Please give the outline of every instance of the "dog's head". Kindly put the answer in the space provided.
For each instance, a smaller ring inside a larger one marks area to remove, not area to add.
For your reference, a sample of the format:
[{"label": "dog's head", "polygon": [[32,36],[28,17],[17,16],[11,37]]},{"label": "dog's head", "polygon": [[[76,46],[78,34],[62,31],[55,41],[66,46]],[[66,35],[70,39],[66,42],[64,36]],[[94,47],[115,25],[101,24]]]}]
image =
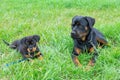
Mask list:
[{"label": "dog's head", "polygon": [[[40,36],[36,35],[32,35],[34,36],[23,37],[25,38],[21,39],[21,44],[24,45],[29,53],[35,52],[37,47],[37,42],[39,42],[40,38]],[[31,54],[31,56],[34,56],[34,54]]]},{"label": "dog's head", "polygon": [[80,39],[84,40],[87,35],[88,35],[92,28],[95,22],[95,19],[90,17],[85,16],[87,17],[79,16],[75,16],[74,18],[73,16],[72,23],[72,28],[71,37],[75,39]]}]

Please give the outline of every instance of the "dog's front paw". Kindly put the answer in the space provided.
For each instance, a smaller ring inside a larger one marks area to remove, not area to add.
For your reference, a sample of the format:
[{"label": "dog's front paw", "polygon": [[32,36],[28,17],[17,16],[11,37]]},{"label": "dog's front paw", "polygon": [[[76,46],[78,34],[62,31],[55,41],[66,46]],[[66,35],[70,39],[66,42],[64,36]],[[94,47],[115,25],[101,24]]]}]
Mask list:
[{"label": "dog's front paw", "polygon": [[86,68],[84,69],[87,71],[89,71],[94,65],[93,61],[91,60],[90,60]]},{"label": "dog's front paw", "polygon": [[78,64],[77,66],[81,68],[82,66],[82,64]]}]

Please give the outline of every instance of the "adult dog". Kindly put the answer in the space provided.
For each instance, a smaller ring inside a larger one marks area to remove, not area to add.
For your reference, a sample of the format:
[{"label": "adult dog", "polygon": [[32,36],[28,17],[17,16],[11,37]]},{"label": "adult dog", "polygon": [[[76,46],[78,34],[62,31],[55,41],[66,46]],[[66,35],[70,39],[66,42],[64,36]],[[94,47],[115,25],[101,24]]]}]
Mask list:
[{"label": "adult dog", "polygon": [[75,65],[79,66],[83,66],[82,65],[78,59],[78,57],[77,56],[83,52],[86,51],[89,53],[93,52],[93,56],[89,63],[88,64],[88,65],[93,66],[96,61],[97,57],[98,57],[98,53],[95,48],[99,46],[103,46],[107,44],[107,42],[104,36],[101,32],[94,28],[93,27],[94,23],[95,25],[95,19],[91,17],[85,16],[75,16],[74,18],[73,16],[72,23],[72,29],[71,36],[74,42],[74,46],[72,54],[72,59],[75,64]]}]

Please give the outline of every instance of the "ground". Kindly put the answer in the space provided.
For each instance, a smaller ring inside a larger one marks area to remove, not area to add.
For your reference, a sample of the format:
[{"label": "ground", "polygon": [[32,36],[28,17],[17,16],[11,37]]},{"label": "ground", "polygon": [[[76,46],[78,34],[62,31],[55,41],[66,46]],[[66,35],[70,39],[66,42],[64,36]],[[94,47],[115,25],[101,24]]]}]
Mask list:
[{"label": "ground", "polygon": [[[118,0],[102,0],[104,1],[98,0],[0,0],[0,60],[1,58],[0,65],[0,80],[81,80],[116,80],[120,80],[120,25],[120,1]],[[83,68],[76,67],[73,63],[71,58],[71,54],[73,46],[73,41],[70,36],[71,28],[71,22],[72,18],[76,15],[89,16],[95,18],[96,22],[94,26],[94,27],[98,29],[104,34],[110,45],[111,46],[108,46],[103,49],[98,49],[100,52],[99,56],[96,63],[94,67],[93,67],[88,71],[85,70],[86,64],[90,57],[86,54],[81,55],[79,58],[80,59],[82,64],[83,64]],[[14,40],[19,39],[25,36],[34,35],[32,34],[36,34],[40,35],[41,39],[39,43],[38,44],[40,49],[44,56],[44,59],[40,61],[40,60],[36,59],[32,62],[25,62],[17,63],[8,67],[5,66],[6,63],[10,63],[18,60],[22,58],[20,54],[14,50],[11,49],[6,46],[2,41],[2,39],[7,40],[5,41],[11,42]]]}]

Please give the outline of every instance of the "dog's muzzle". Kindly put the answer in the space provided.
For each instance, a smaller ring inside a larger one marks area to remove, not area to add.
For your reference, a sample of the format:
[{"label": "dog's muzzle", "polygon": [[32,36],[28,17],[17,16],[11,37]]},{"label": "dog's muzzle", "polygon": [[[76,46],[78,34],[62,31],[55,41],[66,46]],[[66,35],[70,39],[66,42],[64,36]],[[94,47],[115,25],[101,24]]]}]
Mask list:
[{"label": "dog's muzzle", "polygon": [[87,32],[81,32],[77,33],[76,31],[72,31],[71,33],[71,37],[75,39],[80,39],[87,35]]},{"label": "dog's muzzle", "polygon": [[76,39],[80,38],[80,34],[79,36],[76,31],[72,31],[71,33],[71,37],[75,39]]},{"label": "dog's muzzle", "polygon": [[75,34],[78,34],[74,31],[71,32],[71,37],[73,38],[78,35]]}]

